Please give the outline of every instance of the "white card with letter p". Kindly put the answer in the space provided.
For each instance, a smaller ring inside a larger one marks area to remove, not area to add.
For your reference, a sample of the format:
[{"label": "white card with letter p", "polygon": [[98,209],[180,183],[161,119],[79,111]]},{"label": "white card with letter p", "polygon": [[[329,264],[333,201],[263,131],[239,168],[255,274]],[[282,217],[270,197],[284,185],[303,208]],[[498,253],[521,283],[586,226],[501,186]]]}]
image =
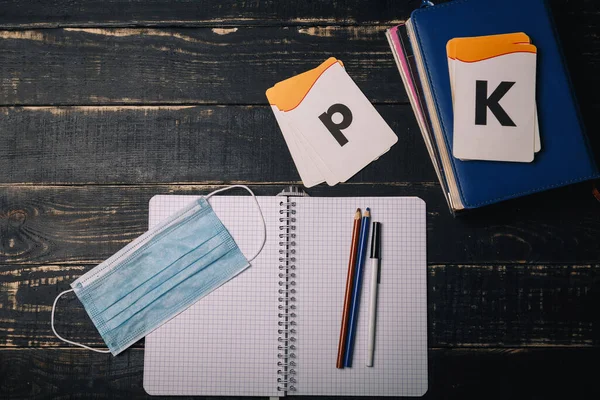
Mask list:
[{"label": "white card with letter p", "polygon": [[307,155],[306,160],[312,160],[324,179],[330,185],[346,181],[374,160],[389,150],[397,141],[396,135],[347,73],[342,64],[334,58],[330,58],[317,68],[277,84],[266,93],[276,114],[294,128],[301,151]]},{"label": "white card with letter p", "polygon": [[389,150],[398,140],[395,134],[339,63],[335,63],[325,70],[297,108],[287,114],[314,151],[340,182],[344,182],[354,175],[375,159]]},{"label": "white card with letter p", "polygon": [[466,40],[455,45],[453,65],[454,115],[453,156],[459,159],[518,162],[530,162],[534,159],[536,123],[536,103],[535,98],[537,49],[529,43],[497,43],[490,45]]}]

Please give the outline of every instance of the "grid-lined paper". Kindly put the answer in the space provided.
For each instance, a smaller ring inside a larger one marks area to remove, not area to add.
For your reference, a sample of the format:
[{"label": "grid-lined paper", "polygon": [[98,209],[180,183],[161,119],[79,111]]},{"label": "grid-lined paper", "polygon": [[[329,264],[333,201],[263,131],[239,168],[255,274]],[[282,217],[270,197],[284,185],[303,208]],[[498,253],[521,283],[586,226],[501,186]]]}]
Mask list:
[{"label": "grid-lined paper", "polygon": [[[418,198],[298,198],[292,199],[295,203],[296,311],[295,372],[293,385],[298,390],[287,394],[310,395],[401,396],[421,396],[427,389],[426,224],[424,203]],[[251,267],[148,336],[146,340],[144,375],[144,387],[152,395],[222,395],[277,396],[278,328],[278,278],[280,197],[258,197],[269,231],[265,249]],[[379,287],[374,367],[366,367],[366,350],[370,272],[368,258],[364,268],[360,307],[352,368],[341,370],[335,368],[353,218],[357,207],[372,209],[372,221],[381,221],[381,283]],[[217,214],[231,233],[245,255],[251,256],[261,240],[260,224],[250,197],[216,196],[209,200]],[[150,227],[192,200],[196,196],[156,196],[150,204]]]},{"label": "grid-lined paper", "polygon": [[[151,395],[182,395],[277,396],[277,347],[278,297],[279,203],[282,198],[268,197],[258,197],[267,225],[267,241],[262,252],[249,268],[156,330],[146,337],[144,368],[144,388]],[[249,258],[257,251],[262,239],[262,225],[253,199],[248,196],[217,196],[209,198],[210,204],[234,238],[244,255]],[[150,201],[149,227],[153,226],[197,198],[193,196],[158,195]]]},{"label": "grid-lined paper", "polygon": [[[428,388],[427,347],[426,259],[426,222],[425,203],[417,198],[365,198],[296,198],[297,208],[296,234],[297,296],[296,386],[298,395],[410,396],[421,396]],[[373,220],[381,222],[381,280],[379,285],[374,362],[374,367],[366,367],[369,293],[371,273],[369,259],[365,264],[352,367],[341,370],[335,369],[353,221],[356,208],[364,209],[370,206]]]}]

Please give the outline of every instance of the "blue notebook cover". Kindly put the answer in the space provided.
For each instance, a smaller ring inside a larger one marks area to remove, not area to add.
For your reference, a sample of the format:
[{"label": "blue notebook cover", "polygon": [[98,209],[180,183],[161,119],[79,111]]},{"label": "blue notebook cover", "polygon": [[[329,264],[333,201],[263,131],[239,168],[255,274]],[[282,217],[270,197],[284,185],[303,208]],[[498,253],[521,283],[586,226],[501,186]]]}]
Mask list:
[{"label": "blue notebook cover", "polygon": [[[437,113],[440,120],[462,202],[467,209],[474,208],[525,195],[598,177],[599,173],[586,136],[550,12],[544,0],[457,0],[435,6],[414,10],[411,19],[415,35],[413,39],[420,47],[427,76],[420,78],[429,80]],[[460,161],[451,155],[453,136],[453,111],[446,48],[447,42],[453,38],[507,33],[526,32],[538,50],[537,89],[537,101],[542,150],[532,163],[521,163],[474,161]]]}]

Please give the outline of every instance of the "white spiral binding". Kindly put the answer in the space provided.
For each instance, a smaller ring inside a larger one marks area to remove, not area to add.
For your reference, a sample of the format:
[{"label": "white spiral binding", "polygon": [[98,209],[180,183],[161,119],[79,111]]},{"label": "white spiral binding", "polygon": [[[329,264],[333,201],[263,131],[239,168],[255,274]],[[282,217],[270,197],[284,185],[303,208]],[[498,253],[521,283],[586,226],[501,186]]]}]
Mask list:
[{"label": "white spiral binding", "polygon": [[280,202],[279,232],[279,274],[278,337],[278,368],[277,391],[296,391],[295,383],[296,351],[296,296],[295,282],[296,274],[295,241],[296,203],[289,197],[284,197],[287,199]]}]

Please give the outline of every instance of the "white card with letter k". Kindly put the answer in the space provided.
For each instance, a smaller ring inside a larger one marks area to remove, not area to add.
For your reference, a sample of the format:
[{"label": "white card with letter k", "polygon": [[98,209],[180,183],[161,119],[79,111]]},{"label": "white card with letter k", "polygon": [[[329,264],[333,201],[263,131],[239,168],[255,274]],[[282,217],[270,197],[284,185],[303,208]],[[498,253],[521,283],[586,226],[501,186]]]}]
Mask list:
[{"label": "white card with letter k", "polygon": [[536,47],[528,43],[496,43],[492,45],[466,40],[455,44],[453,65],[454,117],[453,156],[462,160],[477,160],[519,162],[532,162],[534,158],[537,117],[535,97],[536,77]]}]

